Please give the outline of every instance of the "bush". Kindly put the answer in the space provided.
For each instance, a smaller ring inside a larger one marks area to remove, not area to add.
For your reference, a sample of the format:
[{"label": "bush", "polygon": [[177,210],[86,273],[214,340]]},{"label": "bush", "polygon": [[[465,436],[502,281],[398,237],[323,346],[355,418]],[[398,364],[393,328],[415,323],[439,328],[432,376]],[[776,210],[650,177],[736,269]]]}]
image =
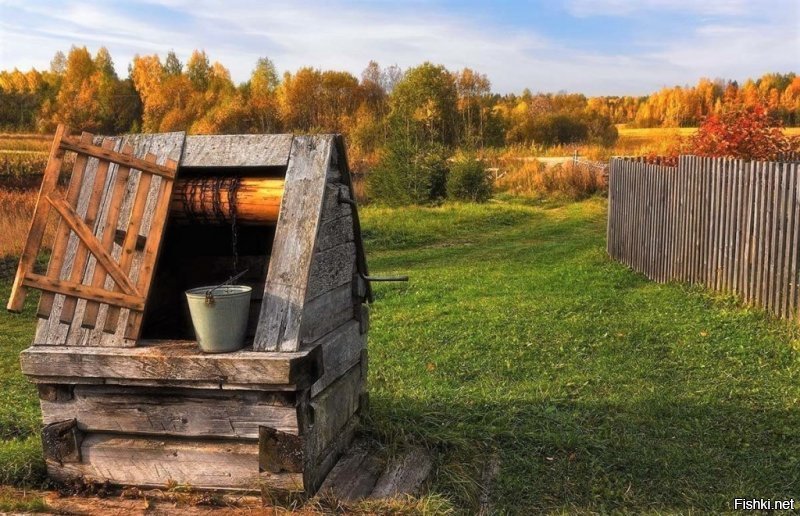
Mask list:
[{"label": "bush", "polygon": [[690,138],[683,152],[700,156],[737,158],[747,160],[778,160],[788,153],[800,151],[800,140],[785,135],[780,121],[770,117],[765,107],[760,106],[730,110],[719,115],[713,115],[706,118],[698,129],[697,133]]},{"label": "bush", "polygon": [[484,202],[488,200],[492,193],[492,183],[482,163],[477,160],[472,156],[462,156],[451,167],[447,181],[447,193],[449,198],[465,201],[478,202]]},{"label": "bush", "polygon": [[428,203],[444,198],[445,194],[447,173],[446,152],[442,146],[434,144],[415,146],[407,140],[398,139],[387,144],[374,171],[367,176],[367,187],[369,197],[377,202],[391,206]]}]

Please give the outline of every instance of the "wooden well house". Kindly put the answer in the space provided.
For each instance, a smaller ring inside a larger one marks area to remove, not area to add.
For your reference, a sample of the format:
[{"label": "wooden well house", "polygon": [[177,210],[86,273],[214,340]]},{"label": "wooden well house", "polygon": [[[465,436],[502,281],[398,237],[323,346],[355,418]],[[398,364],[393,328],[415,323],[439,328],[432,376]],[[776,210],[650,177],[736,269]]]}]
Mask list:
[{"label": "wooden well house", "polygon": [[[342,137],[334,135],[295,136],[284,135],[187,136],[183,133],[126,135],[121,137],[73,136],[60,126],[53,142],[30,231],[7,308],[20,312],[28,289],[41,289],[35,340],[21,355],[22,371],[37,384],[43,417],[43,446],[49,474],[53,479],[149,486],[183,484],[203,489],[276,490],[313,494],[351,438],[365,402],[367,308],[364,304],[371,296],[357,213]],[[202,354],[195,341],[184,295],[185,289],[224,282],[236,269],[249,271],[238,282],[254,287],[246,348],[225,354]],[[45,236],[55,233],[46,270],[35,263]],[[68,185],[58,177],[69,167]]]}]

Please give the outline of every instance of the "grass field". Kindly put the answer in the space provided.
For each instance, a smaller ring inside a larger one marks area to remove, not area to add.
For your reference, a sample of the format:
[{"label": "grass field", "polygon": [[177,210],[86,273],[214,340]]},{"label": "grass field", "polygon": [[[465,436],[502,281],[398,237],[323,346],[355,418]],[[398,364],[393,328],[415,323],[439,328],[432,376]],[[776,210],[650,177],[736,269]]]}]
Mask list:
[{"label": "grass field", "polygon": [[[734,497],[790,498],[800,483],[800,343],[796,329],[695,287],[654,284],[605,257],[605,201],[599,197],[567,205],[502,198],[485,205],[446,205],[436,208],[364,209],[362,219],[371,271],[376,274],[410,273],[410,284],[377,284],[369,337],[371,416],[364,431],[388,442],[413,441],[437,450],[438,462],[430,489],[462,512],[475,512],[482,486],[488,483],[493,510],[519,513],[716,512],[730,509]],[[34,299],[21,317],[1,312],[2,358],[0,362],[0,483],[37,485],[42,479],[36,394],[18,372],[17,353],[31,342]],[[491,456],[499,462],[499,475],[489,482],[481,472]],[[0,297],[8,298],[8,279],[0,282]]]}]

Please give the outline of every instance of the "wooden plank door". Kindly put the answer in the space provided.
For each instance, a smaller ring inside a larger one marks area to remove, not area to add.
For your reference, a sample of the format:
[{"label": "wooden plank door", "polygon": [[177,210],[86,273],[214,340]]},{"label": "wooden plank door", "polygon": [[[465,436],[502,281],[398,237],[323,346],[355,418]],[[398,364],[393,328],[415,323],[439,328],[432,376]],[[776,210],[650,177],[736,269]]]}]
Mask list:
[{"label": "wooden plank door", "polygon": [[[172,188],[177,171],[177,161],[166,156],[148,152],[142,157],[136,157],[133,146],[117,138],[99,139],[86,132],[79,137],[70,136],[65,127],[59,126],[56,132],[27,240],[20,261],[7,308],[18,313],[23,307],[28,287],[43,290],[37,313],[39,317],[77,327],[95,329],[99,307],[106,306],[103,331],[119,334],[134,343],[141,330],[141,317],[144,310],[167,218]],[[42,274],[33,271],[36,258],[42,248],[46,225],[51,212],[56,214],[57,225],[47,272]],[[73,152],[76,156],[67,191],[62,195],[57,187],[65,152]],[[143,243],[140,234],[145,217],[149,224]],[[36,344],[66,344],[65,338]],[[122,324],[118,313],[123,309],[130,312]],[[179,132],[181,149],[185,136]],[[60,309],[58,314],[53,313],[55,304]],[[76,312],[79,300],[84,301]]]}]

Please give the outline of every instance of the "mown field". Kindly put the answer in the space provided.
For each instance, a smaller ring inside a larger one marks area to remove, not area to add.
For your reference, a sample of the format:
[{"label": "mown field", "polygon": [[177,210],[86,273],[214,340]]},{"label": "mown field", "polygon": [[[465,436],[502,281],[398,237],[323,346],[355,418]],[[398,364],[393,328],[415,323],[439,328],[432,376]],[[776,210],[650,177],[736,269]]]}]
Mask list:
[{"label": "mown field", "polygon": [[[606,203],[600,196],[576,203],[539,202],[501,196],[486,205],[447,204],[437,208],[366,208],[361,211],[371,273],[411,275],[410,284],[377,284],[369,337],[371,413],[362,431],[389,444],[410,440],[436,451],[437,464],[430,487],[438,511],[476,512],[484,489],[494,511],[516,513],[682,513],[727,511],[735,497],[790,498],[800,482],[800,369],[798,332],[794,328],[695,287],[655,284],[608,259],[604,251]],[[35,486],[43,482],[35,390],[20,376],[16,354],[30,343],[34,323],[32,298],[23,316],[0,313],[1,356],[0,367],[0,483]],[[9,279],[0,280],[0,298],[8,295]],[[499,465],[497,476],[485,473],[487,462]]]}]

